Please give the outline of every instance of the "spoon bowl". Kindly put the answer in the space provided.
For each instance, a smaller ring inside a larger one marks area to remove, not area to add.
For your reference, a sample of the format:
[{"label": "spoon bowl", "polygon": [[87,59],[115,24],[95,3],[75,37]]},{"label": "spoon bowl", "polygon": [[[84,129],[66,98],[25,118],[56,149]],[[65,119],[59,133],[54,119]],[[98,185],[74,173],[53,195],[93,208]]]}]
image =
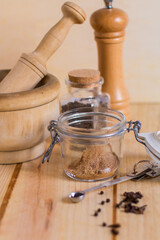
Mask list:
[{"label": "spoon bowl", "polygon": [[80,191],[76,192],[71,192],[69,195],[70,200],[75,203],[77,203],[83,200],[85,196],[85,192],[83,191]]}]

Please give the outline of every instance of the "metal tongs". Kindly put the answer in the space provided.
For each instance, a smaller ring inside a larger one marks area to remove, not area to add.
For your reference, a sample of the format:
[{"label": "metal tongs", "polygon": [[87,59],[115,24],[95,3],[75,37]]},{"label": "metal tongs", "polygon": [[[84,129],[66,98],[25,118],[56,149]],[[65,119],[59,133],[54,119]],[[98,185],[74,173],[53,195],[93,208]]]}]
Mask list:
[{"label": "metal tongs", "polygon": [[81,191],[71,192],[69,195],[70,200],[75,203],[79,202],[83,200],[85,196],[85,193],[104,187],[107,187],[115,185],[129,180],[140,180],[144,178],[151,178],[158,177],[160,174],[160,165],[148,160],[142,160],[135,164],[132,171],[126,175],[116,179],[110,180],[112,181],[107,181],[94,187]]}]

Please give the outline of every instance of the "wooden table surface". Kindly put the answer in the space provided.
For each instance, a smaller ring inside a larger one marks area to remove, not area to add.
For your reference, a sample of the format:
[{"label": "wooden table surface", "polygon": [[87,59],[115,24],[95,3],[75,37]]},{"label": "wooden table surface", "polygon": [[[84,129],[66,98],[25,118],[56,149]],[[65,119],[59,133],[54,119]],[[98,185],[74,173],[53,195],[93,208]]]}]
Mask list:
[{"label": "wooden table surface", "polygon": [[[160,229],[159,225],[160,213],[160,178],[149,180],[142,180],[138,182],[129,181],[115,186],[104,189],[104,195],[98,194],[99,190],[89,193],[83,201],[77,204],[73,204],[66,198],[69,193],[74,190],[82,190],[100,183],[92,183],[80,182],[70,179],[63,173],[60,155],[60,147],[57,145],[54,150],[50,163],[41,164],[42,158],[28,163],[6,166],[0,166],[0,239],[5,240],[71,240],[101,240],[105,239],[110,240],[143,240],[160,240]],[[141,132],[148,132],[160,130],[160,104],[134,104],[131,106],[132,120],[139,120],[143,123]],[[124,156],[121,162],[120,176],[124,174],[131,169],[134,163],[143,159],[149,159],[145,151],[144,146],[136,142],[133,133],[126,133],[124,141]],[[121,200],[121,194],[126,191],[141,191],[144,196],[140,201],[139,205],[148,204],[144,215],[137,215],[130,213],[126,213],[121,210],[114,207],[116,203]],[[120,233],[116,236],[112,235],[109,228],[101,226],[102,222],[109,224],[117,223],[121,223]],[[102,210],[98,217],[93,217],[94,211],[100,207]],[[107,203],[102,206],[100,202],[110,197],[110,203]]]}]

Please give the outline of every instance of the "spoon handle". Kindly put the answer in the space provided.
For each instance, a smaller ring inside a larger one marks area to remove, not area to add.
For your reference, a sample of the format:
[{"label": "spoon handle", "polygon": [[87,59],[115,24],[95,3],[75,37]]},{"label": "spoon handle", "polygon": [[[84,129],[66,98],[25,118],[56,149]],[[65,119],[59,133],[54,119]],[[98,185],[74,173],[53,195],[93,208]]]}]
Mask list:
[{"label": "spoon handle", "polygon": [[90,191],[98,189],[103,187],[107,187],[115,185],[119,183],[127,181],[136,177],[134,176],[135,177],[131,176],[124,176],[110,181],[107,181],[103,183],[98,185],[82,191],[85,192],[85,193]]}]

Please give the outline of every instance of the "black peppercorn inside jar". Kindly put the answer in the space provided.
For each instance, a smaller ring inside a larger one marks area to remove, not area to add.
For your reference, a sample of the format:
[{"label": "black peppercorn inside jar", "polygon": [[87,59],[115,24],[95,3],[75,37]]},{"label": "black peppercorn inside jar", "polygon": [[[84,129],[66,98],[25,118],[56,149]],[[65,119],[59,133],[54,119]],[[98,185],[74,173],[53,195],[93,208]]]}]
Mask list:
[{"label": "black peppercorn inside jar", "polygon": [[95,108],[104,107],[108,108],[109,106],[109,96],[107,93],[103,93],[102,94],[101,89],[103,82],[104,82],[102,77],[100,77],[100,72],[96,70],[88,69],[80,69],[78,70],[74,70],[69,72],[68,75],[68,79],[66,79],[66,83],[68,88],[68,94],[62,96],[60,100],[60,109],[61,113],[70,110],[77,108],[86,107],[90,107]]}]

